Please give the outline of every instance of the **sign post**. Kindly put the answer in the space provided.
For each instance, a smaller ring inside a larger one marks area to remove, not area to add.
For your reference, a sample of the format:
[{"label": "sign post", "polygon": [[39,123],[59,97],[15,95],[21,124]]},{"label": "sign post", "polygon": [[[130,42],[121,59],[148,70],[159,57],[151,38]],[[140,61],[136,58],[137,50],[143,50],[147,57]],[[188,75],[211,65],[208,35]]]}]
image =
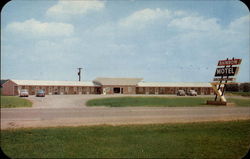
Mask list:
[{"label": "sign post", "polygon": [[[211,83],[212,87],[214,90],[216,94],[214,101],[207,101],[207,104],[211,105],[226,105],[227,103],[226,99],[224,95],[225,89],[226,89],[226,85],[231,84],[236,84],[232,82],[236,80],[236,78],[232,78],[237,75],[239,70],[239,67],[235,65],[240,65],[242,60],[243,59],[234,59],[236,58],[228,59],[228,58],[225,60],[219,60],[219,61],[217,65],[218,67],[216,68],[215,77],[213,80],[214,82]],[[218,102],[217,99],[219,95],[220,99]],[[234,65],[234,67],[232,66]],[[222,86],[223,84],[223,88]],[[224,81],[226,82],[223,82]],[[229,82],[231,83],[228,83]]]}]

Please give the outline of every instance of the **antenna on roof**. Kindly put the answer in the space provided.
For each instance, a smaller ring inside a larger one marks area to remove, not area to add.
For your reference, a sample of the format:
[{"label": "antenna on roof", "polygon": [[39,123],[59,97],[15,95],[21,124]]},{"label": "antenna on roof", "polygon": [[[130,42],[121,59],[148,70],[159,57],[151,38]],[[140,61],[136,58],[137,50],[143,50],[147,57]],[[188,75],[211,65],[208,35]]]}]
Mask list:
[{"label": "antenna on roof", "polygon": [[76,68],[80,71],[78,72],[79,80],[80,82],[81,80],[81,69],[84,69],[82,68]]}]

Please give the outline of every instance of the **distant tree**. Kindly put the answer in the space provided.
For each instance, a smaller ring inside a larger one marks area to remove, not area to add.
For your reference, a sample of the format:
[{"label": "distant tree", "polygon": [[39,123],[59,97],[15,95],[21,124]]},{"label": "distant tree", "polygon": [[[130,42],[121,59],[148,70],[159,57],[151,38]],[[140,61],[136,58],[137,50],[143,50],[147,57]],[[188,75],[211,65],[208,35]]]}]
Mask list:
[{"label": "distant tree", "polygon": [[239,90],[239,85],[237,84],[230,84],[226,86],[226,91],[234,92],[238,92]]},{"label": "distant tree", "polygon": [[246,92],[250,92],[250,82],[246,82],[248,83],[241,83],[240,86],[240,91]]}]

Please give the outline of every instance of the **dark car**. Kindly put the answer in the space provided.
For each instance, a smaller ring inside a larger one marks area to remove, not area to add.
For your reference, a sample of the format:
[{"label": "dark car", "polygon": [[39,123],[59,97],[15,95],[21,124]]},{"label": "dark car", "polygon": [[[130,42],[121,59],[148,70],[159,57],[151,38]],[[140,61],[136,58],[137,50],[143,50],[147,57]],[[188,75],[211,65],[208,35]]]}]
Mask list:
[{"label": "dark car", "polygon": [[184,90],[178,90],[177,95],[178,96],[185,96],[186,94]]},{"label": "dark car", "polygon": [[39,97],[45,97],[45,91],[43,90],[39,90],[36,92],[36,96]]}]

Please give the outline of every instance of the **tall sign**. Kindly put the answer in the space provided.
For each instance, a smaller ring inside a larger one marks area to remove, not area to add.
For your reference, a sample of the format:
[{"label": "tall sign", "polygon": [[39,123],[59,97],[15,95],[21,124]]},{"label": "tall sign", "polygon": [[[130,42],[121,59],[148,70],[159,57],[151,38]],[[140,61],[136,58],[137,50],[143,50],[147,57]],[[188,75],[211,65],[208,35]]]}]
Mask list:
[{"label": "tall sign", "polygon": [[[219,104],[220,102],[226,104],[226,100],[224,96],[225,89],[227,84],[234,84],[236,83],[231,83],[237,79],[234,77],[238,74],[239,70],[239,66],[241,63],[242,59],[234,59],[236,58],[228,59],[228,58],[225,60],[219,60],[217,66],[215,73],[215,78],[212,80],[215,81],[211,83],[212,87],[213,87],[216,94],[214,102],[210,101],[207,101],[208,104],[214,104],[212,103]],[[220,97],[220,101],[216,103],[218,95]],[[224,85],[223,89],[222,86],[222,85]],[[230,83],[228,83],[229,81]]]}]

